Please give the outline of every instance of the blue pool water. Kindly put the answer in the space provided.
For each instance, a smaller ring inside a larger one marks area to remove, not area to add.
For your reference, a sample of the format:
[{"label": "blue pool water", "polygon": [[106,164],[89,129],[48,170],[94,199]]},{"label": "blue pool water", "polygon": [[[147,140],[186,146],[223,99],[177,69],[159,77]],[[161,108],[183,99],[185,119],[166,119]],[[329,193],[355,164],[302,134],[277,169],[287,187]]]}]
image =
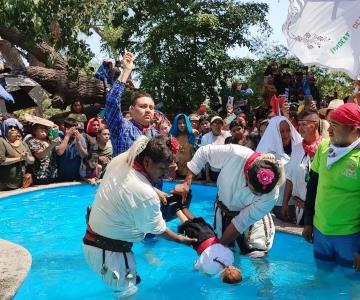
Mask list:
[{"label": "blue pool water", "polygon": [[[156,300],[169,299],[173,300],[182,299],[192,300],[213,299],[219,300],[246,299],[351,299],[352,282],[346,278],[340,269],[325,276],[317,274],[311,246],[298,237],[292,235],[277,233],[273,248],[266,259],[253,260],[247,257],[240,257],[238,264],[242,270],[244,279],[241,284],[232,286],[221,283],[219,278],[210,278],[191,269],[197,254],[191,248],[162,240],[141,243],[134,247],[138,270],[142,278],[139,290],[134,299]],[[22,245],[29,250],[33,258],[31,270],[14,299],[112,299],[112,293],[87,266],[82,255],[82,239],[85,228],[85,211],[88,204],[92,202],[96,188],[89,185],[76,186],[33,192],[0,200],[0,237]],[[212,223],[212,208],[217,188],[193,185],[193,198],[191,209],[195,215],[200,215]],[[179,222],[175,220],[168,224],[174,231]],[[166,183],[163,190],[169,191],[173,185]]]}]

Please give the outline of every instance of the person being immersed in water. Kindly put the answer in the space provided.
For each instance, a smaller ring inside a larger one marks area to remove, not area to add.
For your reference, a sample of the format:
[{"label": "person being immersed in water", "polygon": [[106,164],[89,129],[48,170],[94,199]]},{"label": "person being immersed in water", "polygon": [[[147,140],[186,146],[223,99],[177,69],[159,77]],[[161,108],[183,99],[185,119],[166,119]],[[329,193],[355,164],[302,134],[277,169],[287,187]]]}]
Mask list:
[{"label": "person being immersed in water", "polygon": [[194,265],[194,269],[209,275],[215,275],[219,274],[222,281],[229,284],[235,284],[242,281],[242,275],[240,269],[233,266],[234,262],[234,254],[229,248],[221,244],[220,243],[212,227],[201,217],[195,217],[181,201],[181,197],[179,197],[176,214],[180,220],[181,224],[178,229],[179,233],[184,234],[190,238],[194,238],[198,241],[192,244],[192,246],[197,252],[199,256]]}]

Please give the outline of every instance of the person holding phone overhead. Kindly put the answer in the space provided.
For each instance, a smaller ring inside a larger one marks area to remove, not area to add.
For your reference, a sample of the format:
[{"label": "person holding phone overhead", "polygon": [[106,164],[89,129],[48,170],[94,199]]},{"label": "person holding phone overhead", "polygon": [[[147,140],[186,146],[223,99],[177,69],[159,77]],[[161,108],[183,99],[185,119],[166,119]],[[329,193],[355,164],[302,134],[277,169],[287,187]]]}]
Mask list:
[{"label": "person holding phone overhead", "polygon": [[133,54],[129,52],[125,52],[123,62],[123,71],[114,83],[106,98],[106,104],[105,119],[110,131],[111,140],[113,147],[113,157],[114,157],[128,150],[137,138],[142,135],[153,137],[159,134],[155,128],[151,126],[153,121],[155,105],[152,96],[146,93],[139,93],[135,94],[131,101],[131,105],[129,109],[131,117],[130,121],[122,115],[121,99],[125,91],[125,85],[134,67],[134,58]]}]

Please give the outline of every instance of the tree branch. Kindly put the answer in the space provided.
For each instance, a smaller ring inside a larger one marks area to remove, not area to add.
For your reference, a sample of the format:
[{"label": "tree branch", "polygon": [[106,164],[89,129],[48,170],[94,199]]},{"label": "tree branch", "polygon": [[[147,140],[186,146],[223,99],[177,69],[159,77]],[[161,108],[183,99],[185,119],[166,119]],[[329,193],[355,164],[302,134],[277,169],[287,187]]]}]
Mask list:
[{"label": "tree branch", "polygon": [[49,67],[57,69],[66,69],[68,65],[65,59],[52,47],[46,43],[42,42],[35,44],[29,45],[19,31],[15,28],[10,28],[0,27],[0,36],[8,41],[12,44],[24,49],[30,53],[40,62],[44,64]]},{"label": "tree branch", "polygon": [[84,104],[89,103],[104,103],[106,94],[107,92],[103,82],[94,78],[90,79],[85,75],[80,74],[74,79],[69,79],[69,73],[65,70],[59,70],[40,67],[34,67],[30,66],[25,69],[25,74],[38,83],[51,94],[59,96],[64,102],[64,106],[68,105],[75,99],[81,100]]}]

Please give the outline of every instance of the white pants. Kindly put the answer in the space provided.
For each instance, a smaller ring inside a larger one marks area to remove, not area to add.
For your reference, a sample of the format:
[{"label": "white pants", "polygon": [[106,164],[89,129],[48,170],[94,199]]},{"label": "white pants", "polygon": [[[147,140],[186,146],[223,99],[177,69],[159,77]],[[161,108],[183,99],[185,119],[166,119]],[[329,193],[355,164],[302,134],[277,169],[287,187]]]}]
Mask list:
[{"label": "white pants", "polygon": [[88,245],[84,245],[83,249],[85,258],[86,261],[93,271],[100,275],[104,283],[115,290],[117,296],[122,297],[127,297],[132,295],[137,292],[136,281],[136,265],[134,256],[131,252],[127,252],[126,254],[128,262],[129,270],[133,277],[130,279],[127,278],[127,273],[124,255],[122,252],[117,252],[105,251],[105,264],[107,268],[107,272],[103,275],[101,272],[103,265],[103,250],[99,248]]}]

